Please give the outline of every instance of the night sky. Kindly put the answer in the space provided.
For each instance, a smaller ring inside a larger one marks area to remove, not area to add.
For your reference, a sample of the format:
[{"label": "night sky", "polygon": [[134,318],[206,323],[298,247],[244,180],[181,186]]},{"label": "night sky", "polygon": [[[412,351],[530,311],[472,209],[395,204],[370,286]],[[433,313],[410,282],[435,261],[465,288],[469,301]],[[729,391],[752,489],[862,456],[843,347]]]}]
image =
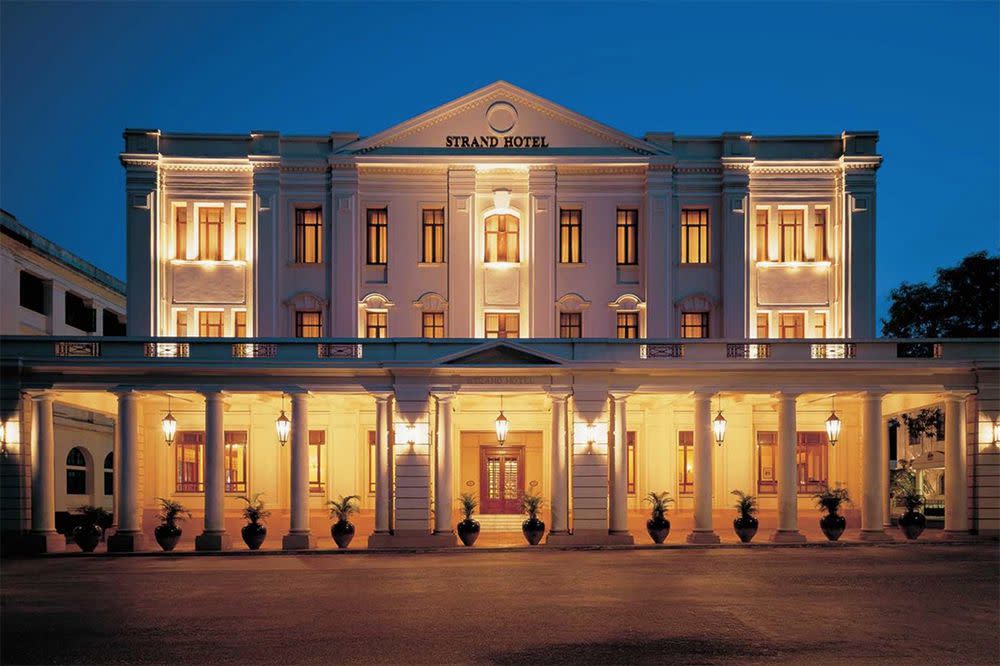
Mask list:
[{"label": "night sky", "polygon": [[28,226],[119,277],[125,277],[123,170],[118,161],[125,126],[183,131],[244,133],[267,128],[290,134],[325,134],[335,130],[372,134],[501,78],[634,136],[653,130],[699,135],[739,129],[757,134],[838,133],[845,129],[878,129],[885,162],[878,175],[878,294],[883,315],[887,292],[902,280],[923,280],[972,251],[998,248],[1000,189],[1000,2],[856,3],[556,4],[196,4],[0,3],[0,139],[0,205]]}]

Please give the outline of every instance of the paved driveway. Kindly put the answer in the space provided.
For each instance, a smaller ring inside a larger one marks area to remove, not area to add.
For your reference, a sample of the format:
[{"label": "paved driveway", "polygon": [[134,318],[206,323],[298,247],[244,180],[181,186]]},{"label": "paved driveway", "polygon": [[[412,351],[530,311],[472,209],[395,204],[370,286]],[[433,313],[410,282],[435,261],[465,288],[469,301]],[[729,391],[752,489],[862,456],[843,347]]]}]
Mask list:
[{"label": "paved driveway", "polygon": [[2,663],[164,663],[179,664],[418,663],[479,662],[509,664],[564,663],[776,663],[936,663],[995,664],[998,660],[998,551],[996,542],[976,545],[899,545],[886,547],[719,549],[700,550],[456,552],[436,554],[367,554],[129,558],[83,557],[7,561],[2,564]]}]

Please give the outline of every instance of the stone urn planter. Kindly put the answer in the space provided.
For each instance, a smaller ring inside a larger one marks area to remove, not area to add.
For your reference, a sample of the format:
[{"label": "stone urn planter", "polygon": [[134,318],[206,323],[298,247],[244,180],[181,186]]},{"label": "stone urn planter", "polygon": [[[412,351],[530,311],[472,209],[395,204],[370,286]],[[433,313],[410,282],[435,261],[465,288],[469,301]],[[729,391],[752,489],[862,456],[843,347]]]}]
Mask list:
[{"label": "stone urn planter", "polygon": [[924,530],[926,526],[926,516],[919,511],[925,501],[924,496],[917,491],[914,485],[910,485],[895,497],[895,503],[906,508],[906,512],[898,520],[899,527],[908,540],[916,540]]},{"label": "stone urn planter", "polygon": [[154,536],[161,549],[168,552],[173,550],[181,537],[182,531],[177,522],[183,520],[185,516],[190,517],[190,512],[179,503],[165,498],[156,498],[160,505],[160,512],[159,517],[162,523],[154,529]]},{"label": "stone urn planter", "polygon": [[846,528],[846,518],[839,514],[840,506],[850,503],[848,491],[844,488],[837,487],[833,489],[827,489],[814,495],[817,507],[827,512],[820,520],[820,526],[829,541],[837,541]]},{"label": "stone urn planter", "polygon": [[247,497],[240,497],[246,504],[243,510],[243,516],[248,522],[241,530],[241,536],[250,550],[259,550],[266,537],[268,528],[261,522],[269,516],[270,512],[265,509],[265,505],[262,499],[262,493],[258,493],[252,499]]},{"label": "stone urn planter", "polygon": [[522,524],[522,532],[529,545],[537,545],[541,540],[545,531],[545,523],[539,519],[537,514],[543,503],[542,496],[525,493],[522,498],[522,512],[529,517]]},{"label": "stone urn planter", "polygon": [[656,493],[651,491],[647,495],[643,500],[651,505],[651,516],[647,521],[646,525],[648,534],[655,544],[663,544],[669,534],[671,526],[670,522],[665,515],[672,500],[667,492]]},{"label": "stone urn planter", "polygon": [[110,514],[102,508],[90,505],[83,505],[72,511],[81,517],[80,523],[72,531],[71,535],[72,539],[83,552],[89,553],[95,550],[103,535],[102,524],[110,524]]},{"label": "stone urn planter", "polygon": [[474,510],[478,507],[478,502],[473,494],[469,493],[463,493],[459,501],[465,518],[457,524],[457,533],[464,546],[469,547],[473,546],[479,536],[481,527],[479,522],[472,518]]},{"label": "stone urn planter", "polygon": [[356,501],[360,499],[357,495],[350,495],[345,497],[341,495],[338,500],[331,500],[329,504],[331,508],[331,517],[336,517],[337,521],[331,526],[331,535],[338,548],[347,549],[355,535],[355,526],[350,522],[349,517],[358,510]]},{"label": "stone urn planter", "polygon": [[738,501],[735,507],[739,513],[733,522],[734,531],[742,543],[750,543],[757,532],[759,524],[758,519],[754,516],[757,512],[757,500],[755,496],[747,494],[738,490],[734,490],[730,493],[737,497]]}]

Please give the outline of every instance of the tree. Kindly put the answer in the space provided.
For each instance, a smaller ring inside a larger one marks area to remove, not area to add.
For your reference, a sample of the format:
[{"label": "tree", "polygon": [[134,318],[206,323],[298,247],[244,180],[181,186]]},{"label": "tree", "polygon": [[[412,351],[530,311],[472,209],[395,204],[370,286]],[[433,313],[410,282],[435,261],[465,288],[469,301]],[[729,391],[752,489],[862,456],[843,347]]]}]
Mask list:
[{"label": "tree", "polygon": [[957,266],[937,269],[934,284],[904,282],[890,293],[890,306],[887,319],[882,320],[882,336],[902,338],[967,338],[1000,337],[1000,255],[991,256],[985,251],[969,254]]}]

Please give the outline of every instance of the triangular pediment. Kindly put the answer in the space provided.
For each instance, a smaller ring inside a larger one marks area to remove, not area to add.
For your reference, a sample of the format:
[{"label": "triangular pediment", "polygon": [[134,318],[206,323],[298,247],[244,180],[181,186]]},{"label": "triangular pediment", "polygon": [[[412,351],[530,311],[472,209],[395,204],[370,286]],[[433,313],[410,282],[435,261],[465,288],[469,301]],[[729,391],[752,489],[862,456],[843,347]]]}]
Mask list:
[{"label": "triangular pediment", "polygon": [[647,156],[668,154],[663,148],[616,130],[504,81],[498,81],[379,133],[345,146],[343,152],[356,155],[443,155],[458,154],[485,155],[523,154],[532,155],[561,154],[568,155]]},{"label": "triangular pediment", "polygon": [[449,356],[439,361],[443,365],[483,366],[538,365],[561,365],[561,360],[555,357],[535,351],[513,343],[503,341],[486,343]]}]

